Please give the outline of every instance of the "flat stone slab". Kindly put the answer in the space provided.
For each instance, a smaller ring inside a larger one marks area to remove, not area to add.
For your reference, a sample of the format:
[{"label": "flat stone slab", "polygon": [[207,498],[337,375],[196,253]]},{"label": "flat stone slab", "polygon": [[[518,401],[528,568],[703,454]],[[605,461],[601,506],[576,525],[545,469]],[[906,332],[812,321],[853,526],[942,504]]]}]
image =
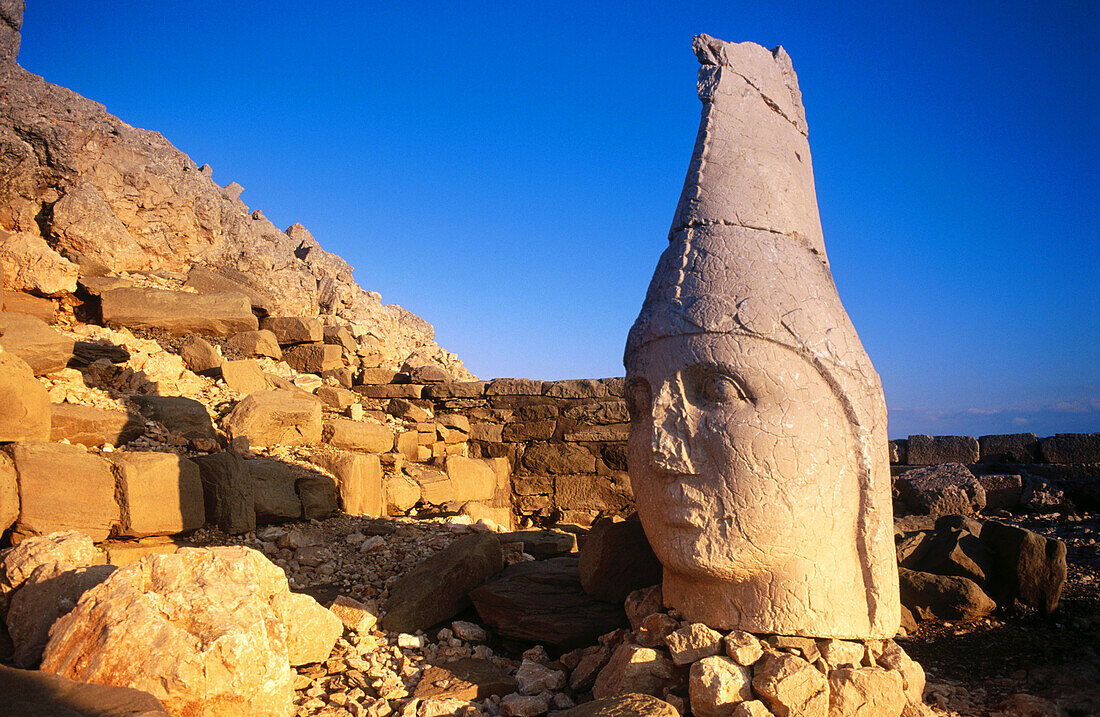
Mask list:
[{"label": "flat stone slab", "polygon": [[15,313],[0,313],[0,347],[24,360],[31,368],[36,376],[58,371],[66,367],[73,357],[75,342],[51,328],[44,321],[32,316]]},{"label": "flat stone slab", "polygon": [[242,331],[256,330],[259,324],[253,313],[249,297],[239,293],[221,293],[199,294],[187,292],[135,287],[124,287],[104,291],[101,295],[103,322],[111,326],[121,326],[133,329],[160,329],[176,335],[192,333],[227,337]]},{"label": "flat stone slab", "polygon": [[107,444],[118,447],[140,436],[145,430],[144,420],[139,416],[128,412],[75,404],[51,404],[51,429],[50,440],[56,443],[66,439],[72,444],[79,444],[95,448]]},{"label": "flat stone slab", "polygon": [[616,605],[600,601],[584,592],[580,580],[577,555],[537,561],[516,563],[507,568],[495,579],[471,592],[470,596],[481,618],[502,635],[544,644],[563,646],[585,645],[594,642],[598,636],[628,624],[622,604]]},{"label": "flat stone slab", "polygon": [[459,699],[468,701],[485,699],[494,695],[502,696],[516,691],[516,681],[494,663],[485,659],[464,658],[440,665],[432,665],[425,670],[412,696],[421,699]]},{"label": "flat stone slab", "polygon": [[0,665],[0,693],[4,694],[8,714],[30,717],[151,717],[169,714],[157,699],[147,692],[135,689],[85,683],[38,671],[20,670]]}]

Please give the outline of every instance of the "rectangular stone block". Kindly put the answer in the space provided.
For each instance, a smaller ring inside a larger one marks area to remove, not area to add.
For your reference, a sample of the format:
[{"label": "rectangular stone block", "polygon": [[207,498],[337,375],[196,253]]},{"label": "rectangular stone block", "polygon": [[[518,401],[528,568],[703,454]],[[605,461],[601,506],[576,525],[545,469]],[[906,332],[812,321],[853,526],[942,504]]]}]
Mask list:
[{"label": "rectangular stone block", "polygon": [[630,428],[629,422],[619,424],[590,426],[579,428],[564,435],[564,440],[574,442],[619,442],[627,440]]},{"label": "rectangular stone block", "polygon": [[966,465],[977,463],[979,458],[979,449],[978,442],[975,438],[968,436],[948,436],[910,435],[907,444],[908,461],[910,465],[939,465],[949,463],[960,463]]},{"label": "rectangular stone block", "polygon": [[484,422],[471,423],[469,436],[470,440],[475,440],[484,441],[492,443],[498,443],[502,441],[503,431],[503,426],[500,424]]},{"label": "rectangular stone block", "polygon": [[487,383],[482,381],[475,381],[471,382],[448,382],[427,386],[424,391],[424,397],[434,399],[479,398],[484,395]]},{"label": "rectangular stone block", "polygon": [[1043,460],[1048,463],[1087,463],[1100,462],[1100,433],[1065,433],[1046,438],[1040,439],[1040,453]]},{"label": "rectangular stone block", "polygon": [[[360,371],[357,382],[361,385],[386,385],[395,382],[395,378],[400,374],[391,369],[377,368],[365,368]],[[408,383],[406,381],[401,383]]]},{"label": "rectangular stone block", "polygon": [[552,476],[540,475],[517,475],[512,478],[512,485],[514,493],[520,496],[537,495],[541,494],[548,495],[552,494],[554,489],[554,480]]},{"label": "rectangular stone block", "polygon": [[193,530],[202,526],[205,519],[204,496],[198,467],[194,462],[171,453],[143,452],[109,454],[109,458],[117,470],[121,518],[121,535],[140,537],[155,535],[168,535]]},{"label": "rectangular stone block", "polygon": [[223,362],[220,367],[222,379],[231,390],[246,395],[275,388],[268,379],[257,361],[253,359],[242,359]]},{"label": "rectangular stone block", "polygon": [[1021,475],[990,474],[976,476],[983,487],[986,495],[986,511],[997,510],[1012,510],[1018,506],[1022,496],[1024,483]]},{"label": "rectangular stone block", "polygon": [[556,421],[551,419],[537,421],[508,423],[504,426],[502,434],[503,440],[509,442],[522,442],[542,440],[548,440],[553,437],[556,427]]},{"label": "rectangular stone block", "polygon": [[314,455],[313,460],[334,475],[337,480],[337,490],[342,508],[347,515],[378,517],[385,515],[383,477],[380,459],[377,455],[372,455],[342,451]]},{"label": "rectangular stone block", "polygon": [[299,519],[302,515],[302,507],[296,488],[297,481],[309,474],[306,468],[300,465],[271,458],[260,458],[243,461],[253,483],[253,502],[257,523],[275,523]]},{"label": "rectangular stone block", "polygon": [[12,444],[9,448],[18,476],[21,512],[15,527],[20,533],[42,535],[63,530],[79,530],[98,542],[106,539],[113,528],[120,524],[121,514],[115,499],[115,473],[110,462],[79,447],[61,444],[27,442]]},{"label": "rectangular stone block", "polygon": [[1039,440],[1034,433],[1018,433],[1016,434],[997,434],[978,437],[980,460],[984,463],[1031,463],[1038,457]]},{"label": "rectangular stone block", "polygon": [[322,320],[316,317],[269,317],[264,318],[260,325],[262,329],[271,331],[276,335],[278,342],[282,345],[301,343],[320,342],[324,339],[324,326]]},{"label": "rectangular stone block", "polygon": [[318,374],[343,368],[343,355],[341,347],[335,345],[319,343],[307,343],[291,346],[283,351],[283,360],[298,372]]},{"label": "rectangular stone block", "polygon": [[606,386],[600,379],[573,379],[575,380],[550,381],[544,382],[543,395],[551,397],[571,399],[594,398],[599,398],[608,396]]},{"label": "rectangular stone block", "polygon": [[562,443],[532,443],[526,448],[522,461],[523,467],[535,474],[561,475],[566,474],[595,473],[596,468],[596,456],[584,447]]},{"label": "rectangular stone block", "polygon": [[114,410],[76,404],[51,404],[51,442],[60,442],[67,439],[71,444],[99,447],[108,444],[118,447],[141,435],[145,429],[145,423],[141,416],[120,410]]},{"label": "rectangular stone block", "polygon": [[405,431],[398,435],[396,441],[396,451],[409,460],[417,460],[417,449],[419,445],[419,433],[415,431]]},{"label": "rectangular stone block", "polygon": [[181,547],[189,547],[186,543],[178,543],[169,538],[163,537],[153,537],[135,541],[116,542],[110,541],[100,546],[106,556],[106,563],[119,567],[131,564],[149,555],[174,553]]},{"label": "rectangular stone block", "polygon": [[235,293],[196,294],[188,292],[134,287],[105,290],[101,295],[102,318],[105,324],[136,329],[161,329],[178,336],[192,333],[227,337],[242,331],[256,330],[258,326],[247,295]]},{"label": "rectangular stone block", "polygon": [[384,385],[361,385],[353,386],[352,390],[365,397],[378,399],[389,398],[396,398],[417,399],[421,398],[424,386],[417,384],[388,384]]},{"label": "rectangular stone block", "polygon": [[633,507],[633,499],[625,473],[615,477],[607,477],[591,475],[560,475],[555,477],[554,505],[558,508],[572,510],[594,510],[620,514]]},{"label": "rectangular stone block", "polygon": [[355,421],[348,419],[331,419],[323,422],[323,434],[325,442],[337,448],[380,454],[388,452],[394,447],[394,435],[390,429],[382,425],[364,421]]},{"label": "rectangular stone block", "polygon": [[629,423],[630,418],[625,401],[620,399],[591,401],[572,406],[563,412],[564,416],[581,424],[592,425],[605,425],[621,423]]},{"label": "rectangular stone block", "polygon": [[489,381],[484,393],[489,396],[508,395],[538,396],[542,394],[543,382],[538,380],[515,378],[499,378]]}]

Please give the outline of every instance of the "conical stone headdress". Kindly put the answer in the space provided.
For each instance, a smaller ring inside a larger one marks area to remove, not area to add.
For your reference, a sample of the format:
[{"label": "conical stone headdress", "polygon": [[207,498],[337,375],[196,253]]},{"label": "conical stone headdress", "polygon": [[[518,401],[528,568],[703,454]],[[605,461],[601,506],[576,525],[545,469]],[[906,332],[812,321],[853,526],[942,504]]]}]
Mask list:
[{"label": "conical stone headdress", "polygon": [[[667,337],[709,333],[742,334],[784,346],[807,360],[826,381],[846,415],[854,445],[861,499],[857,529],[872,624],[880,628],[897,618],[897,578],[894,563],[885,405],[879,379],[840,301],[826,257],[815,193],[804,109],[791,60],[781,46],[771,51],[753,43],[728,43],[700,34],[692,44],[699,61],[698,94],[704,106],[694,152],[669,236],[669,246],[660,259],[639,316],[628,336],[625,363],[652,341]],[[878,610],[883,595],[887,604]]]}]

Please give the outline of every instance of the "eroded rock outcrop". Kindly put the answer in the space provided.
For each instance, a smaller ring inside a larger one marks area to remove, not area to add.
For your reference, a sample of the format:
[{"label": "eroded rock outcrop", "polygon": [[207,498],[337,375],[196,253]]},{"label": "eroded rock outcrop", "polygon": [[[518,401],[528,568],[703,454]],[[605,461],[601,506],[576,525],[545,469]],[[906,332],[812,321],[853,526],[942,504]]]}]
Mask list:
[{"label": "eroded rock outcrop", "polygon": [[347,324],[367,364],[397,368],[410,361],[442,367],[456,380],[472,378],[456,357],[435,344],[431,325],[397,305],[383,305],[378,294],[361,290],[344,259],[325,251],[301,223],[281,230],[239,198],[242,188],[234,182],[223,188],[214,182],[209,167],[201,168],[158,133],[133,127],[107,112],[105,107],[22,69],[16,62],[24,3],[9,2],[0,15],[0,231],[0,256],[15,269],[4,280],[13,287],[51,294],[76,291],[77,266],[82,274],[158,270],[187,274],[189,286],[200,293],[243,291],[260,314],[316,316],[319,312]]}]

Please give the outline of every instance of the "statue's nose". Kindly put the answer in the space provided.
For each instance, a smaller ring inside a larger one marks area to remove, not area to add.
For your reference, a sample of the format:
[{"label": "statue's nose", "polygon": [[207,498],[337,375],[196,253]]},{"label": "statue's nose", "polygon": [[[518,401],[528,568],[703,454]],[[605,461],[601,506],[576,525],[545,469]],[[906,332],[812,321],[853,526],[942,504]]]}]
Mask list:
[{"label": "statue's nose", "polygon": [[691,457],[691,442],[693,430],[689,412],[690,408],[685,398],[683,388],[678,379],[672,379],[663,383],[652,403],[652,434],[651,438],[654,461],[658,468],[671,473],[690,474],[695,472]]}]

